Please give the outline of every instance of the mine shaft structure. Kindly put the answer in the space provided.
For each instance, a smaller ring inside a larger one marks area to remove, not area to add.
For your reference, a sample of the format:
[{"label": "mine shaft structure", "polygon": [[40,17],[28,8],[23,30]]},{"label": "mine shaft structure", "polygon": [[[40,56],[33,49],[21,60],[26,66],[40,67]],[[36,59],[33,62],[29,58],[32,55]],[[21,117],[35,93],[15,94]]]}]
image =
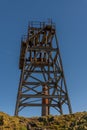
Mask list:
[{"label": "mine shaft structure", "polygon": [[28,28],[28,33],[21,41],[21,46],[20,55],[19,68],[21,71],[20,81],[18,91],[16,104],[15,111],[15,115],[18,115],[20,111],[26,107],[41,107],[42,116],[49,115],[50,113],[50,109],[52,108],[56,109],[59,114],[63,114],[63,111],[64,107],[62,106],[67,106],[69,113],[72,113],[72,111],[67,88],[65,79],[64,74],[60,52],[57,38],[56,33],[56,29],[55,24],[51,21],[49,22],[30,22]]}]

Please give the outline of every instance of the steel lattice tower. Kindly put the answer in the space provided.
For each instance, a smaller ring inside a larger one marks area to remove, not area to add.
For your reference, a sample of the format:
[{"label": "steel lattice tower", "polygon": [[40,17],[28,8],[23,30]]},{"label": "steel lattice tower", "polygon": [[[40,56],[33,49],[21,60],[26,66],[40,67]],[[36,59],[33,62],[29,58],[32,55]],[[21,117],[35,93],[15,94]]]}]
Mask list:
[{"label": "steel lattice tower", "polygon": [[28,28],[28,35],[22,39],[21,44],[20,58],[19,67],[21,71],[20,81],[19,85],[17,98],[15,111],[15,115],[19,115],[17,114],[25,107],[29,106],[36,107],[36,106],[39,107],[40,105],[42,112],[42,116],[51,114],[50,113],[50,108],[52,107],[58,111],[58,113],[63,114],[63,106],[67,106],[69,113],[73,113],[72,112],[71,106],[69,98],[63,69],[62,62],[59,49],[58,42],[56,34],[56,29],[55,24],[51,21],[49,22],[30,22]]}]

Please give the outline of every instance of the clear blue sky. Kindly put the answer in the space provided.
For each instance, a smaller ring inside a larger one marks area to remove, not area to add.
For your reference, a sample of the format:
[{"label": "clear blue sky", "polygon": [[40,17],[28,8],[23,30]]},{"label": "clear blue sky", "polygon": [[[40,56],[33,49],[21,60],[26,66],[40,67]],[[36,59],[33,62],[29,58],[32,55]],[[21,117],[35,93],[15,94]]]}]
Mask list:
[{"label": "clear blue sky", "polygon": [[[7,113],[13,116],[15,107],[17,93],[20,75],[20,70],[18,69],[19,57],[20,50],[21,36],[27,32],[28,21],[44,21],[50,18],[56,23],[57,29],[57,34],[59,41],[60,50],[66,79],[68,89],[72,107],[73,111],[74,112],[87,111],[87,0],[0,0],[0,111],[6,112]],[[34,112],[36,112],[36,115],[39,115],[39,111],[34,111],[33,112],[31,107],[30,109],[26,110],[26,115],[32,116],[36,116]]]}]

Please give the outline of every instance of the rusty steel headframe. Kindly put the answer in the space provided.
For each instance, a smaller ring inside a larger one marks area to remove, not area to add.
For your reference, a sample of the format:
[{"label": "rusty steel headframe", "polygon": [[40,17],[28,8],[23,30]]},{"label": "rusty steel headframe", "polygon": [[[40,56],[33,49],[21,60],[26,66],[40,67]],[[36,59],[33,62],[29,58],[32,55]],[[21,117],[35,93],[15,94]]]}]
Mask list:
[{"label": "rusty steel headframe", "polygon": [[56,29],[55,24],[51,21],[49,22],[30,22],[28,28],[28,32],[27,36],[24,37],[21,42],[21,48],[20,55],[19,68],[21,71],[20,81],[18,91],[16,104],[15,111],[15,115],[19,115],[17,114],[24,108],[29,106],[36,107],[41,107],[42,112],[42,116],[51,114],[50,113],[50,108],[53,108],[57,110],[59,112],[57,113],[63,114],[63,106],[67,106],[69,113],[72,113],[72,110],[69,98],[63,69],[62,62],[59,49],[58,42],[56,34]]}]

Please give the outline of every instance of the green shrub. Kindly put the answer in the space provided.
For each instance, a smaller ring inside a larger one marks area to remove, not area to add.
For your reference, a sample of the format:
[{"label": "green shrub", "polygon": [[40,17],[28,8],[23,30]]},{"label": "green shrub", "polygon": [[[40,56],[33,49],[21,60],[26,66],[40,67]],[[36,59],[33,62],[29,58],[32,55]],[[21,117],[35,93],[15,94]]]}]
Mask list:
[{"label": "green shrub", "polygon": [[4,123],[3,118],[3,116],[0,116],[0,125],[1,127]]},{"label": "green shrub", "polygon": [[54,121],[54,117],[52,116],[48,116],[48,122],[53,122]]},{"label": "green shrub", "polygon": [[43,122],[44,125],[47,125],[48,121],[47,122],[47,117],[39,117],[38,120],[39,122]]},{"label": "green shrub", "polygon": [[21,126],[19,130],[26,130],[28,129],[24,126]]},{"label": "green shrub", "polygon": [[59,126],[57,125],[55,125],[53,126],[54,130],[59,130]]}]

